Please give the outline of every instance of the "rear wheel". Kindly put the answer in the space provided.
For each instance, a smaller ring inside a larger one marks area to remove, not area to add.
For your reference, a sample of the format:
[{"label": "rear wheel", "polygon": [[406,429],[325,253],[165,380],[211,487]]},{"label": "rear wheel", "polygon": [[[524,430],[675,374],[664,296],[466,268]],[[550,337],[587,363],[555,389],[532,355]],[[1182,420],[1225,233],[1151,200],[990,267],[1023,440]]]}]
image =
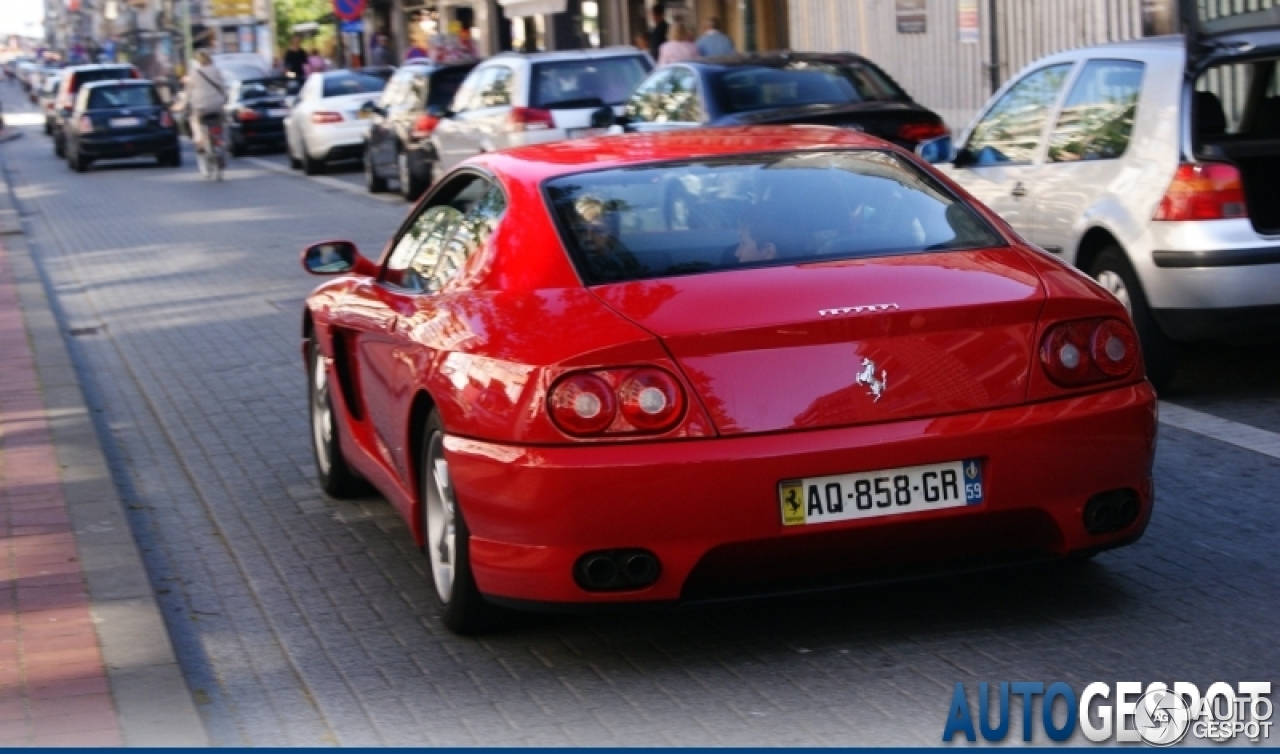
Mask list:
[{"label": "rear wheel", "polygon": [[1117,246],[1110,246],[1099,254],[1090,271],[1091,276],[1118,299],[1129,311],[1141,343],[1148,378],[1158,391],[1165,389],[1171,381],[1176,371],[1178,357],[1176,344],[1167,337],[1159,327],[1151,311],[1136,275],[1123,251]]},{"label": "rear wheel", "polygon": [[415,201],[424,193],[431,182],[430,174],[424,179],[415,174],[411,167],[408,153],[402,151],[397,154],[397,167],[400,192],[407,201]]},{"label": "rear wheel", "polygon": [[90,165],[90,161],[85,158],[77,152],[69,152],[67,158],[68,165],[76,172],[83,173],[87,171]]},{"label": "rear wheel", "polygon": [[314,453],[320,486],[325,493],[332,497],[341,499],[359,496],[367,491],[366,485],[349,466],[341,449],[330,392],[330,382],[326,362],[318,344],[313,337],[309,342],[309,377],[310,419]]},{"label": "rear wheel", "polygon": [[161,166],[166,167],[177,167],[181,166],[181,152],[177,149],[159,153],[156,156],[157,163]]},{"label": "rear wheel", "polygon": [[363,161],[366,183],[366,187],[369,193],[384,193],[387,189],[387,182],[385,178],[378,175],[374,163],[372,152],[371,145],[367,145],[364,151]]},{"label": "rear wheel", "polygon": [[445,457],[443,425],[434,410],[427,423],[419,472],[423,518],[424,549],[429,559],[434,590],[444,625],[453,632],[466,635],[477,634],[495,627],[501,621],[503,610],[485,601],[477,588],[470,566],[469,554],[470,534],[456,498],[448,463]]},{"label": "rear wheel", "polygon": [[54,135],[54,151],[56,156],[60,158],[66,158],[66,151],[65,138],[60,133]]},{"label": "rear wheel", "polygon": [[299,150],[301,157],[302,167],[305,174],[310,176],[322,174],[325,170],[325,160],[312,158],[304,139],[300,137],[299,142]]},{"label": "rear wheel", "polygon": [[246,155],[246,146],[244,143],[232,136],[230,140],[229,149],[231,156],[236,157],[240,157]]}]

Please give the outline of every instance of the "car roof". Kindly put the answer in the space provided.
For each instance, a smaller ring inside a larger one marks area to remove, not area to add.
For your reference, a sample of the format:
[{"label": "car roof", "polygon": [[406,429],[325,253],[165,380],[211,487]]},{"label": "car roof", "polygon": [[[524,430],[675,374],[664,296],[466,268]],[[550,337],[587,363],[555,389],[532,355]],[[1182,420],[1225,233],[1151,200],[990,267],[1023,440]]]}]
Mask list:
[{"label": "car roof", "polygon": [[118,68],[123,69],[132,69],[136,66],[130,63],[98,63],[94,64],[87,64],[71,66],[63,70],[74,73],[114,69]]},{"label": "car roof", "polygon": [[782,51],[771,51],[754,53],[737,53],[697,60],[692,63],[700,66],[725,68],[743,66],[781,67],[797,62],[838,64],[845,63],[870,63],[868,59],[858,54],[845,52],[835,53]]},{"label": "car roof", "polygon": [[502,52],[486,60],[505,60],[518,59],[527,60],[532,63],[561,61],[584,60],[644,55],[645,53],[637,48],[625,45],[585,50],[570,50],[529,53],[513,52]]},{"label": "car roof", "polygon": [[154,82],[144,79],[102,79],[85,83],[81,88],[86,89],[106,88],[116,86],[143,86],[154,87]]},{"label": "car roof", "polygon": [[815,151],[862,148],[901,151],[892,145],[877,138],[853,130],[827,126],[792,125],[680,130],[567,140],[515,148],[480,155],[468,161],[520,182],[538,182],[550,178],[602,169],[626,167],[680,160],[766,153]]}]

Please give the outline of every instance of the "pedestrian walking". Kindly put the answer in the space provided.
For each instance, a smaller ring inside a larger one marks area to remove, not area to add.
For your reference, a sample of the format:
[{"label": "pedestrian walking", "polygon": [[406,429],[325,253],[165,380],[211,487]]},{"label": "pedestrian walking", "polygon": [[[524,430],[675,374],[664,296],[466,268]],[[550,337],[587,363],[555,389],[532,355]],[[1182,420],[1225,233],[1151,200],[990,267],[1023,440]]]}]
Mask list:
[{"label": "pedestrian walking", "polygon": [[732,39],[722,31],[720,18],[716,17],[708,18],[706,32],[696,41],[696,47],[700,57],[712,57],[732,54],[736,51]]},{"label": "pedestrian walking", "polygon": [[369,58],[371,65],[377,67],[394,65],[394,58],[389,47],[389,43],[387,35],[379,33],[374,38],[371,46]]},{"label": "pedestrian walking", "polygon": [[313,47],[308,55],[304,69],[307,76],[327,70],[328,64],[326,60],[319,54],[318,48]]},{"label": "pedestrian walking", "polygon": [[307,60],[307,53],[301,49],[301,38],[296,35],[291,38],[289,47],[284,55],[283,64],[286,76],[300,81],[305,78],[305,68]]},{"label": "pedestrian walking", "polygon": [[671,35],[669,40],[663,43],[660,47],[657,62],[658,66],[695,60],[700,56],[696,45],[690,39],[692,35],[687,25],[682,22],[677,22],[670,27]]},{"label": "pedestrian walking", "polygon": [[665,8],[660,2],[651,7],[651,17],[653,25],[648,34],[647,43],[648,51],[651,57],[656,60],[659,56],[661,46],[668,40],[669,25],[665,19]]}]

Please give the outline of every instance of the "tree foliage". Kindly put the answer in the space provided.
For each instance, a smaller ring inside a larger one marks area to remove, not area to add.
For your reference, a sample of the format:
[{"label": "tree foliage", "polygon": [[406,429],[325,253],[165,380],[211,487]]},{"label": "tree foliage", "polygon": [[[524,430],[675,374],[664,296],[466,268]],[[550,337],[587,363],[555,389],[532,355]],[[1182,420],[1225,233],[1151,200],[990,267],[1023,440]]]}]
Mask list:
[{"label": "tree foliage", "polygon": [[292,35],[293,26],[301,23],[316,22],[321,26],[312,40],[322,48],[328,47],[329,42],[335,35],[335,25],[336,19],[333,10],[332,0],[274,0],[274,7],[276,18],[277,41],[282,54],[287,48]]}]

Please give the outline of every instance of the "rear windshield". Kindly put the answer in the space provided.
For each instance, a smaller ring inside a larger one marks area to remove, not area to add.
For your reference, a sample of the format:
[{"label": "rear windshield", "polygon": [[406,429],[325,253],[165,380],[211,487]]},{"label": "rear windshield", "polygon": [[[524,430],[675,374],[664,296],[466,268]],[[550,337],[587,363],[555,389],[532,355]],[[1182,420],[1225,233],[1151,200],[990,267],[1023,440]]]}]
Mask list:
[{"label": "rear windshield", "polygon": [[91,110],[119,108],[156,106],[161,104],[153,87],[149,86],[108,86],[95,88],[90,91],[87,109]]},{"label": "rear windshield", "polygon": [[282,78],[276,79],[262,79],[242,81],[240,88],[240,99],[245,100],[251,100],[269,98],[282,98],[292,93],[289,87],[290,80]]},{"label": "rear windshield", "polygon": [[575,60],[539,63],[532,66],[531,106],[540,109],[597,107],[622,104],[647,73],[650,64],[642,55],[601,59]]},{"label": "rear windshield", "polygon": [[333,75],[326,75],[323,81],[323,91],[322,96],[326,98],[353,94],[381,92],[386,86],[387,82],[378,77],[355,73],[341,73]]},{"label": "rear windshield", "polygon": [[828,63],[796,61],[784,67],[751,66],[731,69],[713,77],[711,85],[722,110],[731,113],[819,104],[841,104],[876,101],[911,101],[907,94],[873,67],[858,63]]},{"label": "rear windshield", "polygon": [[77,90],[86,83],[96,81],[133,78],[131,67],[113,67],[102,69],[95,69],[75,72],[72,80],[73,92]]},{"label": "rear windshield", "polygon": [[1005,243],[983,220],[920,171],[892,153],[873,149],[741,156],[606,170],[551,179],[544,187],[575,266],[588,285],[739,268],[997,246]]}]

